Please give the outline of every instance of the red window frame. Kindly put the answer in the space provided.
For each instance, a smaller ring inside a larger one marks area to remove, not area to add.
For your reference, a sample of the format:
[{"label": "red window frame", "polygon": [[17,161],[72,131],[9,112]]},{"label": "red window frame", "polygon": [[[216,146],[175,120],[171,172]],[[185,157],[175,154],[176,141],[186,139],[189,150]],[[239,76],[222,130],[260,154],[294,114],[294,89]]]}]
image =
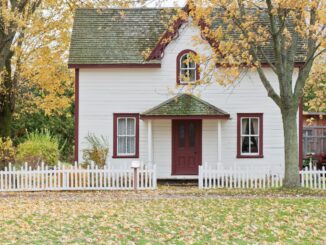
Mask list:
[{"label": "red window frame", "polygon": [[[139,156],[139,114],[135,113],[114,113],[113,116],[113,158],[138,158]],[[136,130],[135,149],[135,154],[133,155],[118,155],[117,148],[117,131],[118,121],[117,123],[118,118],[122,118],[120,117],[126,117],[135,118],[136,120]]]},{"label": "red window frame", "polygon": [[[193,82],[188,82],[190,83],[185,82],[181,82],[180,79],[180,60],[182,56],[188,53],[194,53],[192,54],[196,55],[198,54],[194,51],[189,49],[181,51],[179,54],[178,54],[176,62],[177,72],[176,77],[177,83],[178,85],[182,85],[193,84]],[[196,80],[199,80],[200,78],[200,72],[199,65],[200,64],[196,63]]]},{"label": "red window frame", "polygon": [[[263,158],[263,113],[238,113],[237,116],[237,158]],[[243,154],[241,151],[241,119],[244,118],[259,118],[259,150],[257,155],[251,155]]]}]

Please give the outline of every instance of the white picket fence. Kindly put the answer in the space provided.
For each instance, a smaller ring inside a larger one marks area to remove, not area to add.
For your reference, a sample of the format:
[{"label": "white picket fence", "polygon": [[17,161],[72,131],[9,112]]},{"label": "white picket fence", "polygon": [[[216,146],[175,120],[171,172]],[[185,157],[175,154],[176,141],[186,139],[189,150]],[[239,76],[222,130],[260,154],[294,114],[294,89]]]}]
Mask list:
[{"label": "white picket fence", "polygon": [[308,168],[308,166],[307,166],[302,170],[300,171],[301,181],[301,186],[303,187],[315,189],[326,189],[326,171],[324,166],[323,165],[322,170],[317,170],[316,166],[313,167],[311,161]]},{"label": "white picket fence", "polygon": [[218,167],[205,163],[199,167],[199,178],[198,180],[199,188],[272,188],[276,188],[282,186],[282,173],[279,171],[274,171],[270,169],[262,167],[260,168],[252,168],[250,167],[242,168],[234,166],[229,168]]},{"label": "white picket fence", "polygon": [[[244,168],[234,167],[226,168],[213,166],[206,163],[199,167],[199,176],[198,182],[199,188],[275,188],[282,187],[284,175],[281,171],[266,167],[256,168],[258,167],[250,167]],[[318,170],[310,164],[311,165],[300,171],[301,186],[303,187],[317,189],[326,189],[326,172],[323,166],[322,170]]]},{"label": "white picket fence", "polygon": [[[131,168],[130,164],[123,164],[114,166],[110,164],[101,169],[95,165],[91,165],[85,168],[77,164],[67,167],[60,164],[51,168],[43,164],[35,170],[26,164],[20,168],[10,165],[4,171],[0,171],[0,192],[17,191],[50,191],[73,190],[130,190],[135,189],[144,190],[157,188],[156,169],[155,165],[141,163],[135,175],[135,170]],[[282,186],[283,182],[283,172],[264,167],[257,168],[239,168],[235,167],[226,168],[213,166],[206,163],[199,167],[199,174],[198,178],[199,188],[277,188]],[[317,189],[326,189],[326,171],[324,166],[321,171],[311,165],[300,171],[301,187]]]},{"label": "white picket fence", "polygon": [[148,165],[141,163],[140,167],[136,171],[129,165],[113,166],[109,164],[103,168],[93,165],[84,168],[76,163],[72,166],[67,167],[59,163],[57,166],[51,167],[42,165],[36,169],[33,169],[26,164],[22,167],[18,169],[10,164],[4,171],[0,171],[0,192],[15,191],[51,191],[74,190],[128,190],[137,189],[141,190],[150,189],[155,189],[157,185],[156,176],[156,166],[149,164]]}]

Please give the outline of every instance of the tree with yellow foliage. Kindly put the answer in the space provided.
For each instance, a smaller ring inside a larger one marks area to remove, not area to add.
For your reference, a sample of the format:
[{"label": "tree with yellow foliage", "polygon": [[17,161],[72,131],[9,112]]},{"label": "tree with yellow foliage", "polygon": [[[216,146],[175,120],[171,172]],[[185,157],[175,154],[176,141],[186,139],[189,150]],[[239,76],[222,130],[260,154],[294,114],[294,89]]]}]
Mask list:
[{"label": "tree with yellow foliage", "polygon": [[[298,108],[303,96],[303,90],[308,78],[315,59],[325,52],[326,40],[325,42],[326,2],[321,0],[209,0],[199,0],[189,2],[190,15],[195,23],[203,27],[202,36],[212,44],[214,52],[210,57],[199,55],[202,61],[210,60],[211,68],[205,73],[212,73],[216,80],[225,83],[220,77],[221,71],[225,71],[223,78],[228,77],[232,81],[236,80],[241,72],[247,69],[257,70],[261,81],[269,96],[279,108],[282,115],[284,135],[285,159],[285,176],[284,185],[288,187],[299,186],[300,182],[298,173],[299,169],[298,164],[299,160],[297,116]],[[273,87],[266,70],[275,73],[280,89]],[[261,63],[262,59],[267,62],[268,70],[263,67],[267,65]],[[219,72],[216,72],[216,63],[220,66]],[[266,45],[271,47],[266,54]],[[305,52],[298,53],[299,48]],[[209,83],[209,79],[201,82]],[[219,25],[212,25],[218,21]],[[236,33],[237,38],[233,38]]]},{"label": "tree with yellow foliage", "polygon": [[43,110],[46,114],[50,114],[67,107],[71,102],[69,97],[65,96],[67,88],[72,87],[72,75],[67,67],[67,58],[74,11],[77,7],[97,7],[120,6],[124,7],[137,5],[140,6],[145,4],[148,0],[0,0],[0,137],[9,136],[14,113],[15,113],[18,100],[27,112],[33,111],[34,109]]},{"label": "tree with yellow foliage", "polygon": [[308,81],[306,82],[305,89],[305,107],[308,111],[317,112],[326,112],[326,55],[324,55],[317,59],[312,68]]}]

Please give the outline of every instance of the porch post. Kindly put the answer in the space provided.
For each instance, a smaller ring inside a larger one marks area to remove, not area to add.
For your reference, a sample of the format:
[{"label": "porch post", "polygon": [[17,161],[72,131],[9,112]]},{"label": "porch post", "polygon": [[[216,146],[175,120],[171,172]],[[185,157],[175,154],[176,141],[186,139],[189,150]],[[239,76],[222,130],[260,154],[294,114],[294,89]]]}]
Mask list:
[{"label": "porch post", "polygon": [[222,135],[221,124],[221,120],[218,120],[218,165],[222,164],[221,163],[222,157]]},{"label": "porch post", "polygon": [[152,141],[152,120],[148,120],[148,126],[147,124],[148,128],[148,160],[151,165],[153,162],[153,153],[152,144],[153,146]]}]

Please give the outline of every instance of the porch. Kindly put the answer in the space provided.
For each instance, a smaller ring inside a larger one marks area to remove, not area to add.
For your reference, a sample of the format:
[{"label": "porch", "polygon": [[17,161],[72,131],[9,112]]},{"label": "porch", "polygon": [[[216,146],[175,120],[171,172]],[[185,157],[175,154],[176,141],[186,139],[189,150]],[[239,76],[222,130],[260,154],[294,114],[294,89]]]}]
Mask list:
[{"label": "porch", "polygon": [[[152,163],[156,165],[157,169],[157,179],[195,180],[198,179],[198,167],[206,162],[214,164],[217,166],[222,164],[223,160],[223,148],[227,147],[223,144],[223,127],[225,123],[223,120],[199,119],[194,120],[174,119],[148,119],[146,121],[147,137],[146,141],[148,150],[147,155],[143,157],[144,162]],[[189,147],[187,150],[187,142],[190,146],[190,138],[194,137],[188,130],[192,123],[201,125],[200,129],[201,131],[196,134],[201,135],[199,140],[195,138],[195,148]],[[185,148],[179,147],[183,142],[180,142],[180,135],[176,134],[176,127],[182,128],[184,125],[185,137]],[[199,144],[200,148],[196,148],[197,144]],[[179,140],[178,138],[174,136],[179,136]]]},{"label": "porch", "polygon": [[192,95],[184,94],[180,94],[144,112],[140,116],[146,126],[147,132],[147,158],[149,163],[155,163],[157,167],[157,179],[198,179],[198,172],[199,166],[206,162],[215,162],[217,165],[222,162],[222,136],[223,126],[230,117],[228,113]]}]

